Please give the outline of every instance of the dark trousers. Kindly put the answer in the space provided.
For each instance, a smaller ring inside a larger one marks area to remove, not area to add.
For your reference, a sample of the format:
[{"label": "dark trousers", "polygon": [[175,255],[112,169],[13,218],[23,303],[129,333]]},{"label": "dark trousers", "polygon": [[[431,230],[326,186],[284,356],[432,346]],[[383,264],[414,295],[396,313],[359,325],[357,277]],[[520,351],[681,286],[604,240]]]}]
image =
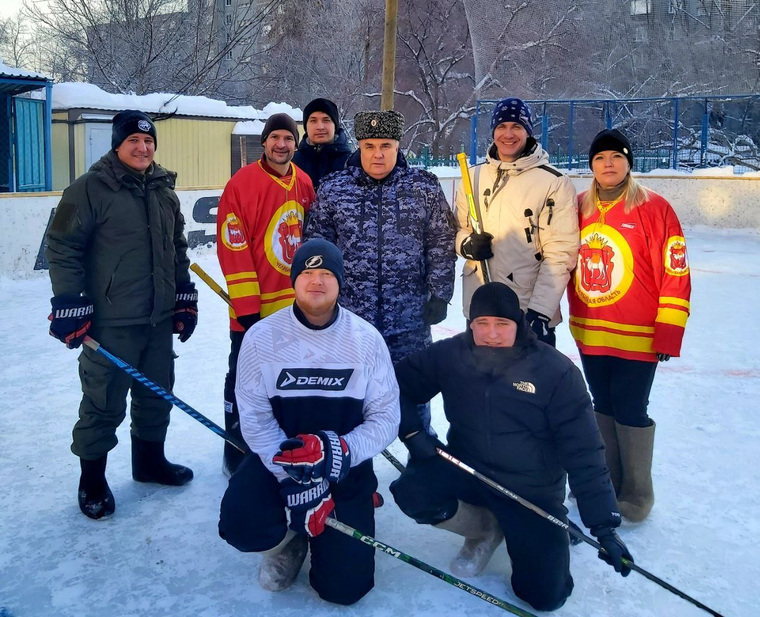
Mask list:
[{"label": "dark trousers", "polygon": [[618,424],[634,427],[650,427],[652,422],[647,413],[650,393],[658,362],[650,362],[631,360],[610,356],[580,354],[585,376],[593,399],[595,412],[613,417]]},{"label": "dark trousers", "polygon": [[[240,426],[239,413],[236,400],[235,389],[238,358],[245,332],[230,331],[231,348],[228,360],[228,372],[225,378],[224,391],[225,430],[240,443],[244,443]],[[230,471],[234,472],[243,459],[243,454],[236,448],[227,442],[224,443],[224,458]]]},{"label": "dark trousers", "polygon": [[[278,481],[255,454],[248,454],[232,477],[221,503],[219,530],[220,536],[231,545],[242,552],[260,552],[274,548],[283,540],[287,531],[287,522],[284,502],[280,495]],[[374,587],[374,548],[327,526],[323,533],[309,540],[311,555],[310,583],[323,600],[348,606],[358,601]],[[342,482],[330,486],[335,505],[334,516],[340,521],[368,535],[375,535],[373,496],[377,483],[370,460],[354,468]]]},{"label": "dark trousers", "polygon": [[[573,581],[569,569],[569,538],[565,531],[507,497],[498,495],[476,478],[440,458],[432,458],[421,461],[411,461],[402,475],[391,484],[390,488],[396,502],[402,511],[420,524],[437,524],[453,516],[458,508],[457,500],[488,508],[495,515],[504,534],[507,548],[512,564],[511,584],[515,594],[538,610],[554,610],[563,605],[573,588]],[[533,499],[531,501],[565,523],[567,511],[558,499],[539,500]]]},{"label": "dark trousers", "polygon": [[[126,417],[126,396],[131,389],[131,434],[147,441],[164,442],[172,404],[141,384],[101,355],[84,345],[79,358],[79,372],[83,395],[79,409],[79,419],[73,429],[71,451],[87,461],[99,458],[117,446],[116,429]],[[89,334],[108,351],[119,357],[165,389],[171,391],[173,371],[172,319],[167,319],[154,326],[147,324],[111,327],[93,326]]]},{"label": "dark trousers", "polygon": [[[394,364],[408,356],[424,349],[432,343],[432,338],[429,326],[421,329],[394,335],[383,336],[390,353],[392,361]],[[430,403],[418,405],[417,410],[422,420],[423,426],[428,433],[435,435],[435,431],[431,429],[431,410]]]}]

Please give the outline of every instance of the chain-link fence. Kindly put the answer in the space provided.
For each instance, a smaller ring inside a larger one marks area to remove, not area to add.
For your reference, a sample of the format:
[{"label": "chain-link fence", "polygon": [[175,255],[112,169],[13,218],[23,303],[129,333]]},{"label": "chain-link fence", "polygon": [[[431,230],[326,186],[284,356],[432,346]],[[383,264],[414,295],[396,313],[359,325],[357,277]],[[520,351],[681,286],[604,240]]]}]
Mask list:
[{"label": "chain-link fence", "polygon": [[[588,171],[588,147],[595,134],[605,128],[616,128],[628,135],[634,150],[635,171],[647,172],[656,169],[676,169],[687,170],[731,165],[739,173],[760,170],[760,93],[746,95],[628,99],[564,100],[528,101],[534,117],[535,137],[547,151],[553,164],[568,170]],[[491,141],[490,116],[496,100],[479,100],[471,121],[470,161],[482,160]]]}]

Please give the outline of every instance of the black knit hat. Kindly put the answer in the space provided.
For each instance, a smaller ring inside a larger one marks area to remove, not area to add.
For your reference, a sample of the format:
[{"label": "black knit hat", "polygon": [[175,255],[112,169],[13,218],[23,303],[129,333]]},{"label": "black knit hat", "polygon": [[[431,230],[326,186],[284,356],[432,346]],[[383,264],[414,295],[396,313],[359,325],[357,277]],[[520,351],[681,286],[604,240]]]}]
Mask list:
[{"label": "black knit hat", "polygon": [[267,120],[261,135],[261,144],[264,145],[270,133],[276,130],[286,130],[292,133],[297,144],[299,140],[298,129],[296,123],[291,116],[285,113],[277,113],[270,116]]},{"label": "black knit hat", "polygon": [[142,111],[134,110],[124,110],[113,117],[112,124],[112,150],[116,150],[130,135],[137,133],[147,134],[153,137],[156,150],[157,148],[157,138],[155,126],[149,116]]},{"label": "black knit hat", "polygon": [[336,129],[339,127],[339,115],[337,105],[329,100],[324,98],[316,98],[309,102],[305,107],[303,111],[303,126],[305,130],[310,115],[315,112],[323,112],[329,116],[335,125]]},{"label": "black knit hat", "polygon": [[506,122],[514,122],[520,124],[527,132],[529,136],[533,137],[533,123],[530,109],[527,104],[518,98],[505,98],[498,102],[492,113],[491,122],[491,135],[493,136],[495,128],[500,124]]},{"label": "black knit hat", "polygon": [[333,273],[338,281],[339,287],[343,287],[344,275],[344,263],[342,253],[336,245],[326,240],[316,238],[307,241],[298,248],[294,256],[290,274],[292,284],[294,285],[297,277],[306,269],[326,269]]},{"label": "black knit hat", "polygon": [[593,157],[600,152],[609,150],[619,152],[625,155],[628,161],[630,169],[633,169],[633,155],[631,145],[627,137],[619,131],[615,129],[605,129],[597,134],[592,141],[589,151],[589,166],[591,169]]},{"label": "black knit hat", "polygon": [[404,117],[401,113],[391,110],[384,111],[369,111],[357,113],[354,117],[354,134],[357,140],[370,139],[391,139],[400,141],[403,135],[404,121]]},{"label": "black knit hat", "polygon": [[505,318],[518,323],[522,320],[523,313],[520,308],[518,298],[514,291],[507,285],[499,282],[490,282],[479,287],[474,293],[471,300],[469,317],[472,322],[477,318],[487,316]]}]

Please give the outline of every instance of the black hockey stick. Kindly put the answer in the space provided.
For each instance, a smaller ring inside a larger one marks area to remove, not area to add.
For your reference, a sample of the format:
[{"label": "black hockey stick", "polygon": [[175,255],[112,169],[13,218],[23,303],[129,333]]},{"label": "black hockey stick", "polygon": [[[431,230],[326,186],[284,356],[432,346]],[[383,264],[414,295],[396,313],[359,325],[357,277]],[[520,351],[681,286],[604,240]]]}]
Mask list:
[{"label": "black hockey stick", "polygon": [[248,453],[248,448],[233,437],[223,429],[208,418],[172,394],[140,372],[125,361],[106,350],[97,341],[87,336],[84,340],[84,344],[95,352],[103,356],[119,368],[146,387],[185,412],[229,443],[244,454]]},{"label": "black hockey stick", "polygon": [[[474,469],[460,460],[437,447],[438,454],[444,459],[480,480],[493,489],[531,510],[543,518],[564,529],[571,535],[592,546],[597,550],[604,551],[601,545],[581,532],[558,519],[534,504],[528,501],[484,475]],[[625,566],[633,570],[678,596],[688,601],[716,617],[723,617],[722,615],[663,580],[640,567],[630,560],[623,558],[622,561]]]},{"label": "black hockey stick", "polygon": [[[203,270],[203,268],[196,263],[192,263],[189,268],[194,272],[221,298],[226,302],[229,307],[233,307],[229,296],[214,279]],[[387,449],[382,451],[382,454],[399,472],[403,472],[405,468],[403,464],[396,459]]]},{"label": "black hockey stick", "polygon": [[417,568],[481,599],[491,604],[521,617],[537,617],[536,615],[500,599],[457,578],[423,562],[395,548],[381,542],[370,536],[366,535],[351,527],[332,518],[327,518],[326,525],[338,531],[354,538],[390,556],[405,562]]}]

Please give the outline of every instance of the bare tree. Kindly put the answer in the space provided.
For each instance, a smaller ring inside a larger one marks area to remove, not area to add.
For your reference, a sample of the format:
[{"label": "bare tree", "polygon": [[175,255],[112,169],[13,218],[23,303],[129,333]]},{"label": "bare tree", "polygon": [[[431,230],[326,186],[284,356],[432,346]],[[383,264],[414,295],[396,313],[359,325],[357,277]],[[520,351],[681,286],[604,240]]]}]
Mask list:
[{"label": "bare tree", "polygon": [[33,66],[33,53],[34,43],[30,35],[29,29],[20,15],[4,19],[0,18],[0,53],[5,63],[15,67],[33,69],[37,69]]}]

